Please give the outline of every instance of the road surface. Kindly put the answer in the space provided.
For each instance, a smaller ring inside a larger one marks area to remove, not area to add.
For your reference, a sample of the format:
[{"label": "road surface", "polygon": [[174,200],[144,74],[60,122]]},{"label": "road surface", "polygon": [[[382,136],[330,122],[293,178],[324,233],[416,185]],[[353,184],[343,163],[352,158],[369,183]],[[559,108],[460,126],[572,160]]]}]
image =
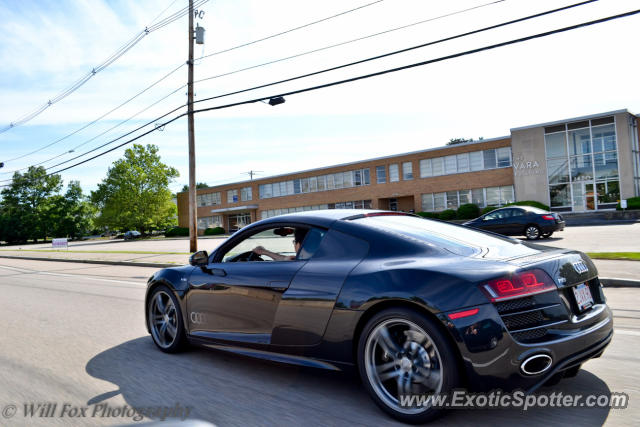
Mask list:
[{"label": "road surface", "polygon": [[[284,366],[202,349],[194,349],[180,355],[168,355],[156,350],[144,326],[143,301],[146,280],[154,268],[102,266],[66,263],[0,259],[0,356],[0,425],[120,425],[133,423],[132,419],[120,417],[82,418],[80,408],[76,418],[62,417],[24,417],[24,404],[57,404],[56,416],[66,403],[69,409],[87,407],[87,417],[100,405],[110,408],[141,407],[191,408],[187,419],[205,420],[219,426],[274,425],[308,426],[345,425],[398,425],[378,409],[355,378],[349,375]],[[635,425],[640,417],[640,312],[640,289],[607,289],[606,293],[615,315],[616,335],[602,358],[588,362],[576,378],[563,381],[552,390],[578,394],[624,392],[631,394],[629,408],[622,410],[571,408],[531,409],[525,412],[516,409],[456,410],[431,425],[578,425],[582,426]],[[152,415],[146,421],[160,421],[161,414]]]}]

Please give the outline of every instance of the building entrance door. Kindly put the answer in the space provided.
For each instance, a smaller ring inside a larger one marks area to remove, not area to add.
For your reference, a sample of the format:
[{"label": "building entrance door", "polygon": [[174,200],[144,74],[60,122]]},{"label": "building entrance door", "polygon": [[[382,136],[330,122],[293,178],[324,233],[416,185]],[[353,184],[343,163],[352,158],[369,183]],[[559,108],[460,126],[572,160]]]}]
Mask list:
[{"label": "building entrance door", "polygon": [[577,182],[572,184],[573,199],[572,202],[574,212],[578,212],[591,211],[596,209],[596,197],[593,182]]}]

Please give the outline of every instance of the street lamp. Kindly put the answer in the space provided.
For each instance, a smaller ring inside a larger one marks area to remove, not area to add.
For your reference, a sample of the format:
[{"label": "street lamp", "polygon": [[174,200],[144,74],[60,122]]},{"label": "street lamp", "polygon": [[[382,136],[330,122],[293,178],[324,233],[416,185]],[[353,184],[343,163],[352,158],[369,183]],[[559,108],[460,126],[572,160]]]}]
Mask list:
[{"label": "street lamp", "polygon": [[284,97],[280,96],[278,96],[276,97],[270,98],[268,102],[269,105],[274,106],[285,103],[285,101]]}]

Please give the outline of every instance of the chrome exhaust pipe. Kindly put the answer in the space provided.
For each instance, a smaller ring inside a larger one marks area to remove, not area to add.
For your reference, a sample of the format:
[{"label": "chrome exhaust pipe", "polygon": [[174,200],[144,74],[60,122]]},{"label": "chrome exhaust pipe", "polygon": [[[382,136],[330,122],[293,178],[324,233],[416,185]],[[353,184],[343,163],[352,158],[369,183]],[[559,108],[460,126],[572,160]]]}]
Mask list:
[{"label": "chrome exhaust pipe", "polygon": [[520,368],[523,373],[527,375],[537,375],[542,373],[548,370],[552,365],[553,360],[550,355],[544,354],[538,354],[531,356],[524,360],[521,365]]}]

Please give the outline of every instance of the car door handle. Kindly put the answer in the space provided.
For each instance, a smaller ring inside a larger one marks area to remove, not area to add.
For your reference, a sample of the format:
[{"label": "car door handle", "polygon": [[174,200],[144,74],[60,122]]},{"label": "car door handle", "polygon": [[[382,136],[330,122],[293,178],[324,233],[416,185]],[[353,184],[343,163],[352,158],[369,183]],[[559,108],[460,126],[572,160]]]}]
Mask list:
[{"label": "car door handle", "polygon": [[225,270],[223,269],[213,268],[212,270],[211,268],[211,273],[216,276],[218,276],[225,277],[227,274]]}]

